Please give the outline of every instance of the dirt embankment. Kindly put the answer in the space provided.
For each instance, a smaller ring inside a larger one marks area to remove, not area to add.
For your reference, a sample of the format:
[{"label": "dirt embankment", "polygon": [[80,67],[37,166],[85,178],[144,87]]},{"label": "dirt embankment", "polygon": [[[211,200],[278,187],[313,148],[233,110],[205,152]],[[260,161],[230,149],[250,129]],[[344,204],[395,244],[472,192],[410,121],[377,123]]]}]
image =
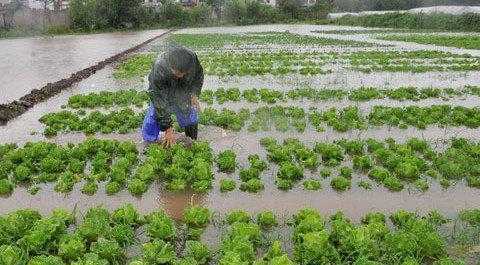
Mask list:
[{"label": "dirt embankment", "polygon": [[31,92],[17,100],[6,104],[0,104],[0,125],[5,125],[9,121],[21,115],[36,104],[45,100],[61,92],[61,91],[70,87],[74,84],[79,82],[89,77],[98,71],[102,69],[107,65],[120,60],[130,53],[135,52],[147,44],[159,38],[164,36],[172,31],[171,30],[147,40],[137,45],[122,52],[112,56],[89,67],[81,70],[72,74],[70,77],[62,79],[53,83],[48,83],[43,87],[39,89],[33,89]]}]

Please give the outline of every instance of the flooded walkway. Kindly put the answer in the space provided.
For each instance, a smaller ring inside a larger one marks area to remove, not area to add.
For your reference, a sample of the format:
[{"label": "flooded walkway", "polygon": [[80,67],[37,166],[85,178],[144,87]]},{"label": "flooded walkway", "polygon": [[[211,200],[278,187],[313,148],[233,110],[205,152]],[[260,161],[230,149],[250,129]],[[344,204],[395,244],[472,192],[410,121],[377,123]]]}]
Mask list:
[{"label": "flooded walkway", "polygon": [[47,84],[70,76],[71,73],[78,71],[139,44],[147,40],[166,32],[166,30],[153,30],[149,31],[105,33],[103,34],[75,35],[13,39],[0,40],[0,103],[6,103],[19,98],[28,93],[33,89],[37,89]]}]

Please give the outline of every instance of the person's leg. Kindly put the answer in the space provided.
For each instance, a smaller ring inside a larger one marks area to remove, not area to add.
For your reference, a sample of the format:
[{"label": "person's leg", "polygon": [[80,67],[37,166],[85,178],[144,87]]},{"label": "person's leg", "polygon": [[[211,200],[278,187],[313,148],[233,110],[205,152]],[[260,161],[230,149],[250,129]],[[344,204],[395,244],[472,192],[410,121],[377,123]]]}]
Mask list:
[{"label": "person's leg", "polygon": [[198,132],[198,114],[196,109],[195,108],[191,108],[190,112],[187,116],[183,114],[179,111],[177,111],[176,115],[179,126],[183,128],[185,132],[185,135],[193,140],[197,140]]},{"label": "person's leg", "polygon": [[193,124],[195,125],[188,126],[184,128],[185,132],[185,135],[193,140],[197,140],[198,132],[198,124]]},{"label": "person's leg", "polygon": [[152,104],[150,104],[144,119],[142,127],[142,132],[143,140],[146,142],[154,142],[158,140],[159,136],[161,133],[160,128],[156,119],[155,110]]}]

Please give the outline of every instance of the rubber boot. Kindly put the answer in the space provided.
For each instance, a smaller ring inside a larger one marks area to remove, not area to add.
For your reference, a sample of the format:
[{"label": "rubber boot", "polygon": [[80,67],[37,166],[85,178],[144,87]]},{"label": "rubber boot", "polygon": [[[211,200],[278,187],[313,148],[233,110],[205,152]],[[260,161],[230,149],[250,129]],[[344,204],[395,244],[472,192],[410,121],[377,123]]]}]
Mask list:
[{"label": "rubber boot", "polygon": [[197,140],[198,132],[198,124],[196,124],[194,125],[188,126],[184,128],[185,134],[185,135],[193,140]]}]

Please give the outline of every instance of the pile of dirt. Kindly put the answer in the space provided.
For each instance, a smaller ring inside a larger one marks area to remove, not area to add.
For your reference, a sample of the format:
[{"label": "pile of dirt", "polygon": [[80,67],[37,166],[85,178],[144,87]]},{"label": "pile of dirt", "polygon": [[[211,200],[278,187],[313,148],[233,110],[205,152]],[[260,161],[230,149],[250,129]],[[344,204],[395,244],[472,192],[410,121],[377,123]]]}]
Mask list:
[{"label": "pile of dirt", "polygon": [[33,89],[31,92],[17,100],[6,104],[0,104],[0,125],[6,125],[7,122],[21,115],[40,102],[44,101],[77,83],[89,77],[105,67],[107,65],[120,60],[127,56],[129,54],[138,50],[147,44],[171,32],[170,30],[139,44],[120,53],[110,57],[102,61],[98,62],[94,65],[74,73],[70,77],[62,79],[53,83],[49,83],[39,89]]}]

